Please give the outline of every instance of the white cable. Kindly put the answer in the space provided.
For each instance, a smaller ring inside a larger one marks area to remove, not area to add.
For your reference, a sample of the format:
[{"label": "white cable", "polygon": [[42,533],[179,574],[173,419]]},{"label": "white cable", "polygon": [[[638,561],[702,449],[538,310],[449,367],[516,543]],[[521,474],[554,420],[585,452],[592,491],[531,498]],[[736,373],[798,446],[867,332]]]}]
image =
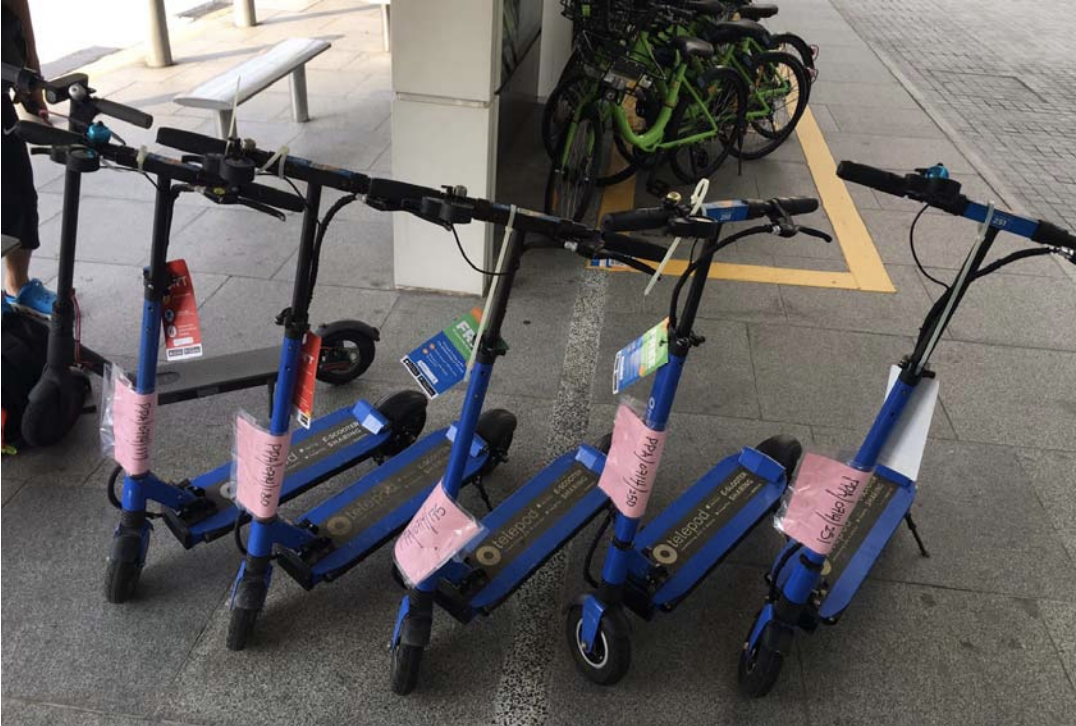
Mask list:
[{"label": "white cable", "polygon": [[[664,269],[667,265],[681,241],[681,237],[676,237],[670,245],[666,254],[658,266],[654,274],[649,281],[644,291],[644,296],[648,296],[660,278]],[[703,178],[698,183],[690,199],[692,204],[691,213],[692,216],[697,215],[701,209],[709,188],[709,178]]]},{"label": "white cable", "polygon": [[476,359],[482,336],[485,330],[492,302],[502,273],[510,236],[514,230],[514,220],[517,208],[515,205],[510,205],[510,210],[498,259],[479,325],[475,340],[467,366],[464,381],[467,382]]}]

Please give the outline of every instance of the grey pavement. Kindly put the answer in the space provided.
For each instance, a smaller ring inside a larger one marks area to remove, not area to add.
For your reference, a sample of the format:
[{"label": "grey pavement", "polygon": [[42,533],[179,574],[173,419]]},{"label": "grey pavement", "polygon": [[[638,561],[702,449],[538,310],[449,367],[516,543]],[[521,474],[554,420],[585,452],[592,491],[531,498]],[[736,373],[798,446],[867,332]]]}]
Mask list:
[{"label": "grey pavement", "polygon": [[[766,591],[761,575],[782,544],[777,530],[764,523],[673,613],[633,624],[633,669],[617,688],[593,687],[576,672],[563,642],[561,610],[585,589],[580,574],[592,525],[492,616],[465,627],[438,612],[419,690],[406,700],[390,694],[386,646],[398,598],[387,547],[339,580],[307,593],[279,572],[252,646],[240,654],[226,651],[227,593],[240,556],[226,539],[188,552],[158,526],[138,599],[122,606],[108,606],[102,592],[104,561],[116,517],[103,492],[110,465],[99,453],[96,420],[86,415],[62,446],[5,457],[0,518],[10,534],[3,564],[3,698],[11,724],[612,724],[625,720],[657,724],[1076,724],[1076,396],[1076,280],[1054,260],[1037,258],[974,286],[934,358],[942,390],[920,478],[915,515],[932,557],[921,559],[908,533],[899,530],[840,624],[799,639],[776,691],[762,701],[746,701],[736,693],[736,660],[744,634]],[[785,4],[771,26],[796,31],[823,48],[811,106],[834,156],[903,170],[944,160],[972,196],[1017,201],[1072,227],[1072,215],[1022,175],[1032,166],[1056,173],[1072,155],[1071,92],[1055,94],[1036,124],[1058,121],[1059,162],[1028,152],[1023,167],[982,144],[990,128],[1004,148],[1036,136],[1031,121],[1007,136],[997,129],[1023,118],[1018,104],[973,126],[953,117],[997,96],[991,83],[945,73],[1011,75],[1039,94],[1072,81],[1056,50],[1071,22],[1060,1],[1006,3],[1012,16],[994,20],[1001,3],[966,0],[945,4],[799,0]],[[908,351],[938,288],[915,267],[906,236],[917,206],[856,187],[851,194],[898,292],[891,294],[713,280],[696,324],[708,342],[691,354],[670,427],[669,446],[650,511],[658,511],[727,454],[784,431],[812,450],[833,457],[857,445],[883,396],[888,368]],[[173,48],[179,64],[170,69],[119,68],[92,81],[109,96],[154,110],[159,124],[214,133],[209,114],[173,105],[169,98],[290,35],[322,36],[334,43],[309,72],[311,122],[291,123],[286,85],[275,86],[239,109],[239,130],[263,143],[362,170],[389,173],[390,57],[381,51],[379,10],[346,0],[274,0],[257,28],[240,30],[213,15]],[[521,421],[510,459],[487,482],[495,503],[580,438],[594,440],[609,429],[616,410],[609,379],[613,353],[667,314],[671,279],[644,298],[642,275],[585,270],[575,257],[547,250],[526,257],[503,333],[512,350],[497,366],[488,403],[514,411]],[[288,303],[300,225],[185,197],[176,212],[172,250],[192,266],[208,356],[276,343],[281,333],[271,320]],[[356,203],[342,210],[326,240],[313,321],[358,317],[381,329],[377,359],[363,379],[341,389],[318,385],[316,407],[321,413],[412,386],[397,359],[480,299],[393,289],[390,218]],[[86,340],[128,366],[136,356],[141,267],[147,260],[153,189],[136,175],[101,171],[85,181],[77,277]],[[160,475],[179,478],[228,461],[235,410],[265,411],[265,392],[251,390],[160,409],[154,463]],[[717,172],[711,197],[814,194],[814,182],[795,138],[773,158]],[[725,261],[803,269],[846,270],[839,249],[811,239],[757,240],[720,253]],[[498,198],[538,207],[547,166],[530,124],[509,146],[500,168]],[[960,266],[975,231],[972,224],[931,212],[921,219],[916,246],[928,273],[946,279]],[[63,182],[57,166],[36,160],[44,246],[34,262],[37,275],[52,276]],[[429,405],[429,427],[451,423],[463,399],[458,389]],[[320,487],[334,493],[371,468],[365,465]],[[320,497],[314,492],[284,507],[293,516]],[[1024,61],[1028,32],[1045,56]],[[130,132],[129,142],[152,144],[152,134]],[[464,492],[464,505],[482,511],[476,494]],[[994,256],[1020,247],[1003,237]],[[942,92],[961,96],[963,105],[940,102]]]}]

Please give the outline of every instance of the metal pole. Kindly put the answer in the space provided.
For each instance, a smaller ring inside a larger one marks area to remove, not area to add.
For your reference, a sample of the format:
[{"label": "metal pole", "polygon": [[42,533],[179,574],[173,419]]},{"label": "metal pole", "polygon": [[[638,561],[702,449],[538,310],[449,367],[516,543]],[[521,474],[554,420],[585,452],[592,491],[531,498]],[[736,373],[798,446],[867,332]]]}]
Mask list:
[{"label": "metal pole", "polygon": [[388,0],[385,0],[381,5],[382,26],[383,44],[383,49],[386,53],[390,51],[390,6]]},{"label": "metal pole", "polygon": [[302,123],[309,120],[307,100],[307,85],[304,65],[300,65],[291,74],[290,83],[293,117],[295,122]]},{"label": "metal pole", "polygon": [[257,25],[256,11],[255,6],[255,0],[234,0],[234,22],[237,27],[252,27]]},{"label": "metal pole", "polygon": [[146,60],[148,66],[157,68],[171,66],[173,62],[167,24],[167,17],[164,5],[164,0],[149,0],[149,47]]}]

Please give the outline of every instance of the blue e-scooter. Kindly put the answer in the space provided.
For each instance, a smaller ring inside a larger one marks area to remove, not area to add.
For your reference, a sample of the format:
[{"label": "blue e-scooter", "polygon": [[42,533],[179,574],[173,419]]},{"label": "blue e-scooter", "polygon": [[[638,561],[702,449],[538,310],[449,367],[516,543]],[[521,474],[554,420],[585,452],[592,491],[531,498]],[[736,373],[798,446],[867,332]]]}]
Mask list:
[{"label": "blue e-scooter", "polygon": [[[481,520],[483,531],[470,545],[470,555],[451,561],[408,591],[401,603],[390,643],[392,689],[403,696],[413,691],[418,682],[422,654],[429,643],[435,602],[464,624],[495,609],[604,508],[609,499],[597,485],[606,460],[602,449],[583,444],[551,462]],[[592,229],[571,221],[484,200],[446,198],[426,201],[427,217],[449,225],[477,220],[506,226],[508,236],[489,309],[489,321],[480,340],[460,419],[459,430],[442,481],[446,495],[455,499],[495,361],[508,350],[500,334],[518,268],[526,251],[540,247],[563,247],[589,259],[613,259],[650,274],[655,270],[639,260],[661,262],[667,250],[658,245]]]},{"label": "blue e-scooter", "polygon": [[[648,621],[658,612],[671,612],[778,504],[803,449],[797,440],[789,436],[776,436],[721,461],[640,530],[641,517],[610,511],[615,531],[605,556],[600,582],[590,576],[590,560],[610,520],[597,531],[583,571],[594,591],[578,599],[567,611],[565,632],[572,659],[589,680],[604,685],[614,684],[626,675],[631,663],[630,631],[624,606]],[[667,228],[671,234],[702,241],[699,253],[683,272],[673,291],[668,322],[669,345],[668,362],[657,370],[648,401],[644,424],[653,431],[665,431],[689,350],[705,341],[692,330],[715,252],[749,236],[770,233],[790,238],[800,232],[829,241],[828,234],[794,224],[793,216],[816,211],[818,200],[802,197],[756,201],[734,200],[704,204],[694,217],[676,196],[667,199],[663,207],[607,214],[602,227],[616,232]],[[768,218],[770,223],[743,229],[721,238],[723,223]],[[690,280],[686,299],[680,311],[680,295]]]},{"label": "blue e-scooter", "polygon": [[[902,177],[880,169],[845,161],[838,166],[837,173],[841,178],[889,194],[906,198],[979,223],[981,231],[956,277],[927,313],[912,353],[899,363],[900,372],[859,449],[848,466],[871,475],[857,503],[845,515],[845,523],[827,557],[794,540],[789,541],[766,576],[771,590],[748,634],[740,658],[738,674],[741,691],[752,698],[766,695],[776,682],[797,630],[812,632],[821,624],[836,624],[902,521],[907,523],[923,556],[928,556],[909,513],[917,491],[914,479],[879,462],[884,449],[900,440],[902,423],[912,415],[916,391],[925,379],[935,378],[927,364],[971,283],[1008,264],[1027,257],[1055,253],[1073,261],[1076,250],[1076,236],[1049,222],[1024,218],[968,199],[941,164]],[[1043,246],[1018,251],[984,266],[983,261],[1000,231],[1031,239]]]},{"label": "blue e-scooter", "polygon": [[[418,431],[408,435],[407,447],[369,473],[291,521],[281,516],[252,517],[245,546],[236,535],[243,557],[232,591],[227,648],[242,651],[250,638],[270,587],[273,560],[305,589],[339,578],[400,532],[437,483],[459,429],[455,425],[430,432],[415,442]],[[507,458],[516,425],[514,414],[495,408],[480,415],[462,472],[463,484],[475,484],[488,507],[490,503],[481,479]],[[350,175],[352,198],[361,193],[367,204],[383,212],[406,211],[421,214],[421,200],[445,194],[441,191],[391,180],[336,170],[337,175]],[[349,414],[371,438],[393,430],[395,406],[359,404]],[[224,143],[214,138],[169,129],[161,131],[162,143],[190,152],[209,154],[222,152]],[[393,395],[424,415],[426,397],[415,390]],[[328,167],[290,156],[286,164],[297,165],[299,174],[309,168],[324,176]],[[257,161],[272,157],[246,139],[243,153]],[[288,424],[286,408],[279,423],[275,406],[272,426]]]},{"label": "blue e-scooter", "polygon": [[[135,392],[152,395],[156,387],[163,302],[171,281],[166,259],[173,205],[181,192],[199,192],[219,203],[236,203],[282,217],[277,208],[304,212],[303,225],[291,306],[278,319],[285,328],[275,387],[272,392],[272,433],[281,434],[288,432],[303,339],[309,330],[308,311],[316,279],[318,254],[329,222],[346,197],[318,221],[322,188],[326,186],[354,194],[364,191],[369,178],[341,169],[312,164],[302,159],[279,157],[247,147],[237,139],[225,141],[169,129],[160,129],[157,141],[167,146],[177,146],[194,155],[198,163],[180,163],[154,155],[140,156],[136,149],[108,153],[113,161],[157,176],[151,258],[144,282],[145,291]],[[230,461],[202,475],[176,483],[166,482],[150,471],[136,476],[124,474],[121,497],[114,492],[119,469],[113,473],[108,489],[111,501],[121,510],[120,522],[114,532],[106,573],[106,597],[113,603],[125,602],[134,595],[150,542],[151,518],[162,517],[170,530],[187,549],[234,531],[246,517],[233,502]],[[417,438],[425,424],[425,397],[411,390],[391,395],[375,406],[364,401],[314,420],[309,428],[293,433],[281,497],[286,500],[373,456],[380,458],[397,454]],[[253,183],[257,167],[306,182],[306,198]],[[366,352],[362,344],[344,350],[343,366],[369,365],[373,343]],[[376,339],[377,331],[354,322],[350,332],[335,330],[360,343],[363,337]],[[160,513],[146,511],[149,501],[163,505]]]}]

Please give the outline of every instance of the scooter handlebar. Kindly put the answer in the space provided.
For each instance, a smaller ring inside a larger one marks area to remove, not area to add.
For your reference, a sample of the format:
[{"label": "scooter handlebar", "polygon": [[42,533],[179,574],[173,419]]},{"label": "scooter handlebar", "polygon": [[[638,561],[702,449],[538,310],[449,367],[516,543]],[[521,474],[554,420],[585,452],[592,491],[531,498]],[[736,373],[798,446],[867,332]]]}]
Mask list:
[{"label": "scooter handlebar", "polygon": [[659,207],[630,210],[606,214],[602,221],[601,226],[604,231],[611,232],[626,232],[651,230],[664,228],[672,217],[676,216],[678,212],[675,208]]},{"label": "scooter handlebar", "polygon": [[15,129],[15,135],[26,143],[37,146],[62,146],[83,145],[85,142],[80,134],[46,124],[29,121],[17,121]]},{"label": "scooter handlebar", "polygon": [[891,172],[871,166],[849,161],[841,161],[837,167],[837,176],[842,179],[892,195],[900,197],[906,196],[908,192],[908,186],[905,178]]},{"label": "scooter handlebar", "polygon": [[256,183],[242,185],[239,191],[239,197],[261,204],[279,209],[295,212],[303,212],[305,208],[305,201],[293,193]]},{"label": "scooter handlebar", "polygon": [[1064,248],[1076,252],[1076,236],[1064,229],[1050,222],[1044,220],[1040,220],[1034,233],[1031,237],[1032,241],[1051,246]]},{"label": "scooter handlebar", "polygon": [[151,127],[153,123],[153,116],[135,108],[118,103],[105,99],[95,99],[94,102],[99,112],[103,114],[141,128],[147,129]]}]

